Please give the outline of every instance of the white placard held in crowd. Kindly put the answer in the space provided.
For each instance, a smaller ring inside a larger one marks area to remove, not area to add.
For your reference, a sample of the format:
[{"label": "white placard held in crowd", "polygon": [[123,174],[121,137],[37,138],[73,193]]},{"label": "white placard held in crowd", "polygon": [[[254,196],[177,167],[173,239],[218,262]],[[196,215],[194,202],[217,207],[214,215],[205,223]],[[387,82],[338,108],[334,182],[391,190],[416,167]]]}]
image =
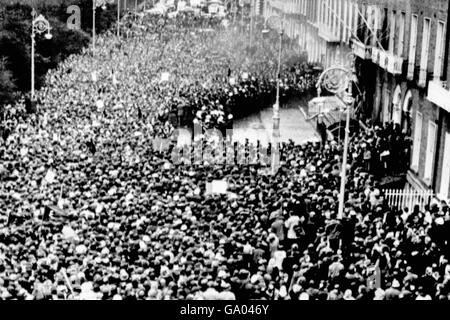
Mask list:
[{"label": "white placard held in crowd", "polygon": [[170,73],[166,72],[165,72],[161,74],[161,79],[160,81],[162,82],[169,81],[170,75]]},{"label": "white placard held in crowd", "polygon": [[212,182],[208,182],[206,185],[206,194],[225,194],[227,193],[228,185],[227,181],[223,180],[213,180]]}]

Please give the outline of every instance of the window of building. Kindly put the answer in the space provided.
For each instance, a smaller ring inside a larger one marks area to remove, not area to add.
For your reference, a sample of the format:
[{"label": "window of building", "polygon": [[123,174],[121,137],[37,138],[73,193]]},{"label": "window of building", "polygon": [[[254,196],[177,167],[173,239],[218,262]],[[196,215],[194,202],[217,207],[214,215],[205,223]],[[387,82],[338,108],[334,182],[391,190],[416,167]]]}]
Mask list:
[{"label": "window of building", "polygon": [[390,15],[389,26],[389,41],[388,48],[389,52],[394,53],[395,38],[395,34],[396,30],[395,31],[396,25],[396,11],[392,11]]},{"label": "window of building", "polygon": [[367,20],[367,8],[365,4],[362,4],[361,9],[361,11],[357,13],[362,15],[361,16],[360,23],[358,23],[356,27],[358,39],[362,42],[365,43],[365,36],[366,24],[364,20],[368,21]]},{"label": "window of building", "polygon": [[353,24],[352,28],[353,30],[353,34],[356,34],[357,32],[358,26],[358,22],[360,18],[359,15],[359,10],[358,3],[354,2],[353,5],[354,10],[353,11]]},{"label": "window of building", "polygon": [[354,9],[353,2],[350,0],[348,0],[347,4],[348,6],[348,21],[347,28],[348,38],[350,39],[352,36],[352,24],[354,13]]},{"label": "window of building", "polygon": [[424,174],[424,181],[430,185],[431,185],[432,175],[433,171],[433,167],[435,155],[436,139],[437,126],[435,122],[430,120],[429,122],[428,120],[428,132],[427,141],[426,154]]},{"label": "window of building", "polygon": [[379,40],[381,25],[381,12],[379,8],[375,6],[374,7],[374,20],[373,27],[372,31],[373,31],[372,37],[373,41],[372,41],[371,45],[374,46],[378,47],[379,43],[377,43],[381,40]]},{"label": "window of building", "polygon": [[333,5],[331,10],[332,12],[332,25],[333,35],[336,35],[337,33],[337,0],[333,0]]},{"label": "window of building", "polygon": [[328,24],[330,31],[333,27],[334,20],[333,7],[333,0],[329,0],[328,7]]},{"label": "window of building", "polygon": [[343,0],[343,23],[342,21],[343,29],[343,40],[344,42],[348,42],[349,37],[348,36],[348,0]]},{"label": "window of building", "polygon": [[411,168],[415,171],[417,172],[419,167],[420,152],[420,148],[422,136],[422,115],[420,112],[416,112],[414,135],[413,148],[413,152],[411,164]]},{"label": "window of building", "polygon": [[436,45],[435,50],[434,73],[433,71],[434,79],[438,80],[441,78],[442,74],[444,56],[445,36],[445,23],[441,21],[439,21],[437,25]]},{"label": "window of building", "polygon": [[416,15],[412,15],[411,18],[410,40],[409,44],[408,65],[408,79],[413,79],[414,75],[415,62],[416,56],[417,39],[418,21],[418,16]]},{"label": "window of building", "polygon": [[429,18],[425,18],[424,21],[422,37],[422,44],[421,57],[420,64],[419,83],[417,83],[421,86],[425,86],[426,82],[428,66],[429,47],[430,41],[430,35],[431,21]]},{"label": "window of building", "polygon": [[382,26],[381,33],[381,37],[380,41],[382,46],[384,50],[388,50],[389,44],[389,30],[388,25],[389,27],[388,20],[389,20],[388,13],[388,9],[386,8],[383,9]]},{"label": "window of building", "polygon": [[338,6],[337,15],[337,37],[341,40],[342,40],[342,36],[341,38],[342,33],[341,31],[343,26],[341,21],[342,17],[342,0],[338,0],[340,1],[337,1],[337,8]]},{"label": "window of building", "polygon": [[439,196],[442,200],[448,200],[449,196],[450,182],[450,133],[446,133],[445,137],[444,152],[444,156],[442,164],[442,168],[440,185]]},{"label": "window of building", "polygon": [[401,12],[401,13],[398,18],[399,19],[398,24],[398,38],[397,55],[399,56],[403,56],[404,45],[405,31],[405,19],[406,15],[405,12]]}]

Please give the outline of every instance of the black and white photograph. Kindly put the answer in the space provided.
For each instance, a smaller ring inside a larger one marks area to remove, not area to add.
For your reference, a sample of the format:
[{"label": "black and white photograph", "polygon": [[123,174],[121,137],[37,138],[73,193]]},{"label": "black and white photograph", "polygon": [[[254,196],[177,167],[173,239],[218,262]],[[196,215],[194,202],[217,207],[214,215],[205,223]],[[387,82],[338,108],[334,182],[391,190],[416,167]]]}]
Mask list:
[{"label": "black and white photograph", "polygon": [[[450,300],[450,0],[0,0],[0,303],[13,300],[176,300],[178,307],[168,305],[166,319],[197,319],[236,316],[246,319],[276,318],[272,303],[291,302],[299,310],[306,301],[346,300],[363,301],[385,301]],[[219,305],[201,305],[210,301],[227,301]]]}]

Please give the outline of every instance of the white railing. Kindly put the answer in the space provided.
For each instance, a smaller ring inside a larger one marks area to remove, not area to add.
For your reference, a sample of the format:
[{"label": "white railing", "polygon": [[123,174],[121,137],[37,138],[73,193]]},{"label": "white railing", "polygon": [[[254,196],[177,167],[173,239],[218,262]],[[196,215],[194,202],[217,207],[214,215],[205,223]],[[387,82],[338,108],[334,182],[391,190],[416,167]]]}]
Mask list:
[{"label": "white railing", "polygon": [[353,43],[352,47],[353,51],[354,54],[362,59],[366,60],[371,59],[371,53],[372,55],[371,48],[371,47],[364,44],[358,40],[354,39],[353,38]]},{"label": "white railing", "polygon": [[373,47],[375,48],[372,48],[372,53],[371,57],[373,62],[377,64],[382,68],[393,74],[402,74],[403,58],[401,57],[385,51],[381,49],[377,48]]},{"label": "white railing", "polygon": [[285,9],[287,4],[284,2],[280,0],[272,0],[270,1],[269,2],[271,7],[281,10],[285,11],[283,10]]},{"label": "white railing", "polygon": [[399,56],[389,53],[387,53],[388,63],[387,67],[387,71],[393,74],[402,74],[403,58],[402,58]]},{"label": "white railing", "polygon": [[448,112],[450,112],[450,91],[448,87],[447,86],[447,82],[436,79],[429,82],[427,95],[427,99]]},{"label": "white railing", "polygon": [[426,190],[402,189],[384,189],[383,192],[385,196],[388,205],[392,208],[396,208],[400,210],[408,208],[410,213],[413,210],[415,205],[419,205],[420,210],[424,210],[425,206],[430,203],[434,195],[432,191]]},{"label": "white railing", "polygon": [[333,34],[332,30],[328,27],[322,24],[322,25],[319,26],[319,30],[318,35],[327,42],[331,42],[333,43],[340,42],[340,38],[337,35]]}]

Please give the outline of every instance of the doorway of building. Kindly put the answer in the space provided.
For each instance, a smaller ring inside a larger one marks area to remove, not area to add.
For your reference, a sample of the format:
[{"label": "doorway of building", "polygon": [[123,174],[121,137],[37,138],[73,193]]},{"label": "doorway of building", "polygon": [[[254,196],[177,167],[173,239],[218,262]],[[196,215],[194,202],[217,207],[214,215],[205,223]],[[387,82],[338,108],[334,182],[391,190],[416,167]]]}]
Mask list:
[{"label": "doorway of building", "polygon": [[412,118],[412,94],[410,90],[408,90],[405,96],[403,104],[402,113],[402,123],[401,121],[402,127],[402,131],[406,133],[407,135],[411,135],[412,131],[411,132]]}]

